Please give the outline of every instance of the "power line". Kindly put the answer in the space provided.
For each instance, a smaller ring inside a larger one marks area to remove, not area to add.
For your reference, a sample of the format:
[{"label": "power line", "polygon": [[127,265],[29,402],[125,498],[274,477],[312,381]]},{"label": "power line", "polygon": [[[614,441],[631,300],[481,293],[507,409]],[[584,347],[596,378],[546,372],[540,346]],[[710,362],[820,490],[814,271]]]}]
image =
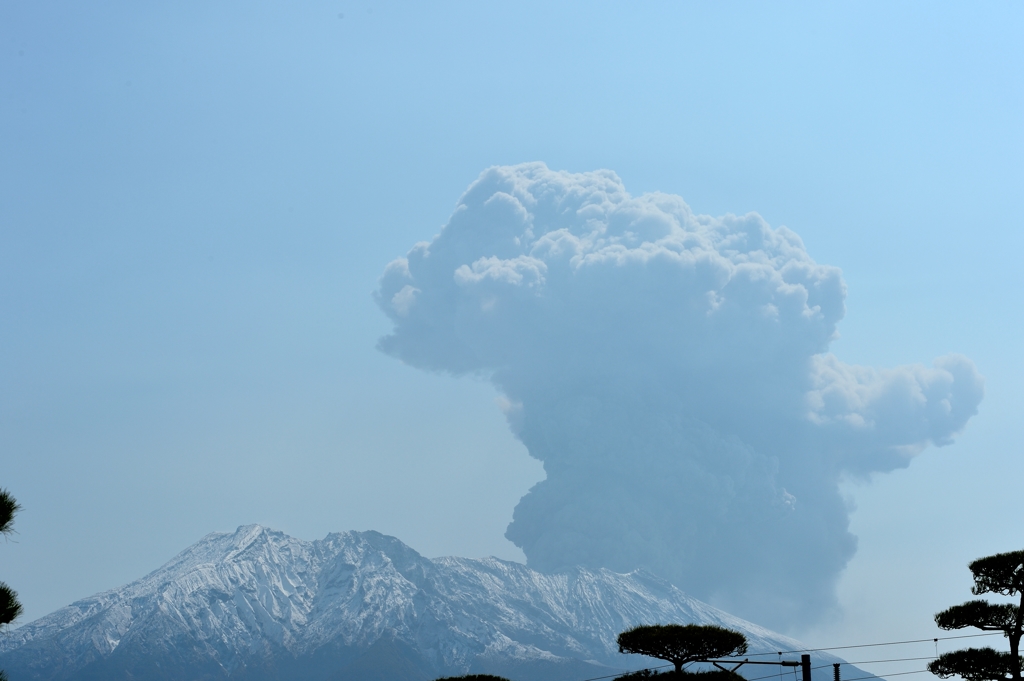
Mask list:
[{"label": "power line", "polygon": [[639,669],[637,670],[620,672],[603,676],[587,678],[581,681],[599,681],[605,679],[618,677],[627,674],[642,671],[646,671],[666,668],[667,667],[673,667],[673,664],[666,664],[657,666]]},{"label": "power line", "polygon": [[[755,677],[751,679],[747,679],[744,681],[759,681],[763,679],[772,678],[779,678],[780,674],[776,673],[760,677]],[[794,666],[794,674],[796,668]]]},{"label": "power line", "polygon": [[[926,668],[925,670],[921,670],[905,672],[892,673],[883,675],[887,678],[893,676],[913,674],[924,673],[929,672]],[[873,675],[871,676],[855,677],[851,679],[845,679],[842,681],[862,681],[868,679],[880,678],[880,675]]]},{"label": "power line", "polygon": [[[881,679],[893,676],[923,673],[928,672],[928,669],[914,671],[891,673],[881,673],[867,676],[848,678],[841,681],[864,681],[870,679]],[[654,670],[673,666],[671,665],[662,665],[657,667],[652,667],[636,670],[632,672],[622,672],[605,676],[582,680],[583,681],[599,681],[605,679],[618,677],[628,673],[634,673],[639,671]],[[743,681],[763,681],[770,678],[778,678],[778,674],[772,674],[759,677],[747,678]],[[933,658],[905,658],[905,660],[928,659],[935,659]],[[832,664],[819,667],[813,667],[812,669],[821,669]],[[866,664],[869,662],[860,662],[848,664]],[[905,661],[903,660],[890,660],[893,661]]]},{"label": "power line", "polygon": [[[882,660],[852,661],[844,661],[843,664],[848,664],[852,665],[878,663],[924,660],[932,660],[937,658],[934,656],[928,656],[926,657],[898,658]],[[833,666],[834,663],[833,663],[812,667],[812,670],[824,668]]]},{"label": "power line", "polygon": [[923,639],[888,642],[854,645],[791,650],[774,652],[756,653],[749,656],[803,653],[833,650],[897,645],[945,640],[969,638],[986,636],[1003,635],[1002,632],[988,632],[986,633],[939,637]]},{"label": "power line", "polygon": [[[984,633],[949,636],[910,640],[842,646],[826,647],[750,654],[747,657],[815,652],[898,645],[988,636],[1003,635],[1002,632],[988,632]],[[906,658],[887,660],[877,660],[857,662],[844,662],[851,665],[929,659],[936,659],[932,657]],[[602,676],[588,678],[580,681],[600,681],[618,677],[630,672],[621,672]],[[759,681],[770,678],[778,678],[778,673],[746,679],[746,681]],[[660,669],[674,666],[672,664],[662,665],[639,669],[633,672]],[[851,678],[842,681],[860,681],[864,679],[880,678],[878,675]],[[886,677],[899,675],[923,673],[928,670],[920,670],[911,672],[903,672],[885,675]],[[819,669],[833,665],[829,664],[811,668]]]}]

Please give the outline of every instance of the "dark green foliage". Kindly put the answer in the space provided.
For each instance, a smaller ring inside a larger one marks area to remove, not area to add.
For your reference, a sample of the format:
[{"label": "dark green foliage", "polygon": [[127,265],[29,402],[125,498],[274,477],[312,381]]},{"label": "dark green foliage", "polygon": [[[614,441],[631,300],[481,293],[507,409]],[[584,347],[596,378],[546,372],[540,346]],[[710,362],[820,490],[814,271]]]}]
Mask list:
[{"label": "dark green foliage", "polygon": [[1024,610],[1024,551],[1014,551],[977,559],[969,565],[975,583],[971,591],[976,595],[991,593],[1007,596],[1020,595],[1020,604],[995,604],[982,600],[973,600],[947,609],[935,615],[935,622],[941,629],[950,630],[972,627],[987,631],[1001,631],[1008,638],[1010,652],[1002,652],[989,648],[969,648],[944,654],[928,665],[928,670],[942,678],[957,675],[968,681],[1001,681],[1006,679],[1021,680],[1022,662],[1019,652],[1019,645],[1022,635],[1022,614]]},{"label": "dark green foliage", "polygon": [[743,677],[734,672],[723,670],[712,670],[695,672],[681,671],[677,672],[673,670],[659,672],[648,669],[644,669],[617,677],[613,681],[746,681]]},{"label": "dark green foliage", "polygon": [[20,603],[17,599],[17,595],[9,586],[0,581],[0,624],[6,624],[15,620],[22,613],[22,607]]},{"label": "dark green foliage", "polygon": [[986,630],[1005,631],[1012,630],[1015,622],[1018,608],[1013,604],[993,604],[983,600],[972,600],[960,605],[952,607],[935,615],[936,625],[945,630],[959,629],[967,627],[974,627]]},{"label": "dark green foliage", "polygon": [[20,506],[7,490],[0,488],[0,534],[10,534],[13,530],[13,519],[15,515],[21,508]]},{"label": "dark green foliage", "polygon": [[486,674],[470,674],[456,677],[445,677],[437,679],[436,681],[510,681],[502,677]]},{"label": "dark green foliage", "polygon": [[976,596],[985,593],[994,593],[1009,596],[1020,593],[1024,590],[1024,550],[998,554],[973,561],[969,566],[974,576],[975,585],[971,590]]},{"label": "dark green foliage", "polygon": [[[1008,652],[999,651],[987,648],[972,648],[946,653],[928,664],[928,671],[942,678],[958,675],[967,681],[991,681],[1009,678],[1013,673],[1013,656]],[[1021,673],[1021,658],[1017,656],[1017,673]]]},{"label": "dark green foliage", "polygon": [[[17,618],[22,613],[22,607],[17,598],[17,594],[6,583],[0,582],[0,625],[8,624]],[[0,488],[0,534],[5,535],[13,533],[13,521],[14,517],[21,507],[7,490]],[[7,675],[0,669],[0,681],[7,681]]]},{"label": "dark green foliage", "polygon": [[[632,672],[616,677],[614,681],[641,681],[658,678],[660,680],[663,675],[649,669],[644,669],[638,671]],[[671,674],[675,675],[674,670]]]},{"label": "dark green foliage", "polygon": [[676,673],[681,672],[682,666],[692,662],[733,655],[739,655],[747,652],[747,643],[744,635],[738,632],[714,625],[690,625],[651,625],[635,627],[619,634],[617,641],[621,653],[639,654],[665,660],[674,664]]},{"label": "dark green foliage", "polygon": [[[0,625],[8,624],[20,615],[22,607],[17,598],[17,594],[6,583],[0,582]],[[16,513],[21,507],[7,490],[0,488],[0,534],[6,535],[13,532],[13,520]]]}]

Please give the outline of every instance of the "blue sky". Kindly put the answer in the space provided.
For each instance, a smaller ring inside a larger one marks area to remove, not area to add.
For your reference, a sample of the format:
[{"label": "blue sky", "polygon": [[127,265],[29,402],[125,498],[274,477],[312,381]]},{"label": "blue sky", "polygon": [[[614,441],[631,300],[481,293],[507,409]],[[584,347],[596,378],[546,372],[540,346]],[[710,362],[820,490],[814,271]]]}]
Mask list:
[{"label": "blue sky", "polygon": [[849,293],[833,352],[848,363],[887,367],[963,352],[987,379],[979,413],[950,447],[927,449],[906,469],[847,487],[859,548],[838,586],[844,614],[797,635],[820,645],[932,636],[931,613],[968,596],[967,560],[1019,546],[1019,518],[1022,293],[1020,206],[1024,159],[1024,12],[1019,4],[648,4],[639,8],[600,3],[438,4],[331,2],[290,7],[256,4],[0,4],[0,482],[24,504],[16,538],[3,549],[3,578],[21,593],[28,619],[142,575],[206,533],[257,521],[307,539],[344,529],[375,529],[395,535],[424,554],[523,556],[503,535],[514,506],[544,472],[510,433],[490,383],[416,371],[374,349],[391,325],[370,297],[386,264],[439,231],[467,186],[488,166],[539,160],[560,171],[614,170],[631,193],[676,193],[701,214],[758,212],[770,224],[795,230],[816,262],[841,268]]}]

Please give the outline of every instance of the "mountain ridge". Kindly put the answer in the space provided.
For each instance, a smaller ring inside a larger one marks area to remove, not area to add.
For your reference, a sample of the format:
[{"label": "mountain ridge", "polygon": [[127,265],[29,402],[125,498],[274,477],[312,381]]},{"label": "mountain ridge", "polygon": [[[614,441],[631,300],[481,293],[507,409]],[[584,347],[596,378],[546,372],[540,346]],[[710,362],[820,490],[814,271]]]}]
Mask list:
[{"label": "mountain ridge", "polygon": [[575,567],[544,575],[521,564],[494,558],[424,557],[397,539],[374,531],[330,533],[323,540],[303,541],[259,525],[244,525],[232,533],[210,533],[154,571],[126,585],[81,600],[0,636],[0,664],[14,681],[82,681],[115,678],[143,681],[178,678],[274,681],[292,678],[415,681],[468,672],[501,673],[523,681],[583,678],[644,666],[649,660],[617,653],[616,633],[636,624],[687,622],[718,624],[742,631],[750,641],[751,653],[800,649],[802,644],[691,598],[666,581],[640,570],[624,574]]}]

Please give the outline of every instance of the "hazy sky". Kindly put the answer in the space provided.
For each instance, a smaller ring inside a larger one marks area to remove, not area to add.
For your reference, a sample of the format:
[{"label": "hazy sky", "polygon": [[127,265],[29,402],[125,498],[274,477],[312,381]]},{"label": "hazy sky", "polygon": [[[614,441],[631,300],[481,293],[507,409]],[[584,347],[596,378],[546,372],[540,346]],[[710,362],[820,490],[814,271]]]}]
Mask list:
[{"label": "hazy sky", "polygon": [[412,369],[375,348],[393,325],[371,297],[387,264],[438,233],[466,189],[490,166],[539,161],[556,171],[612,170],[633,197],[656,191],[679,196],[698,215],[759,213],[768,225],[792,229],[813,261],[842,270],[846,310],[830,349],[845,364],[892,368],[961,352],[985,378],[985,398],[954,445],[926,448],[907,468],[843,487],[858,548],[838,583],[839,613],[814,626],[788,632],[822,645],[933,636],[932,613],[969,596],[969,559],[1021,546],[1020,522],[1023,268],[1019,205],[1024,184],[1024,8],[1019,4],[650,4],[641,8],[595,3],[302,3],[300,7],[256,4],[2,3],[0,9],[0,480],[24,505],[14,540],[0,547],[0,577],[20,592],[29,621],[73,600],[138,578],[207,533],[258,521],[307,540],[345,529],[376,529],[396,536],[426,555],[525,557],[504,535],[517,502],[545,473],[509,429],[496,389],[487,380]]}]

